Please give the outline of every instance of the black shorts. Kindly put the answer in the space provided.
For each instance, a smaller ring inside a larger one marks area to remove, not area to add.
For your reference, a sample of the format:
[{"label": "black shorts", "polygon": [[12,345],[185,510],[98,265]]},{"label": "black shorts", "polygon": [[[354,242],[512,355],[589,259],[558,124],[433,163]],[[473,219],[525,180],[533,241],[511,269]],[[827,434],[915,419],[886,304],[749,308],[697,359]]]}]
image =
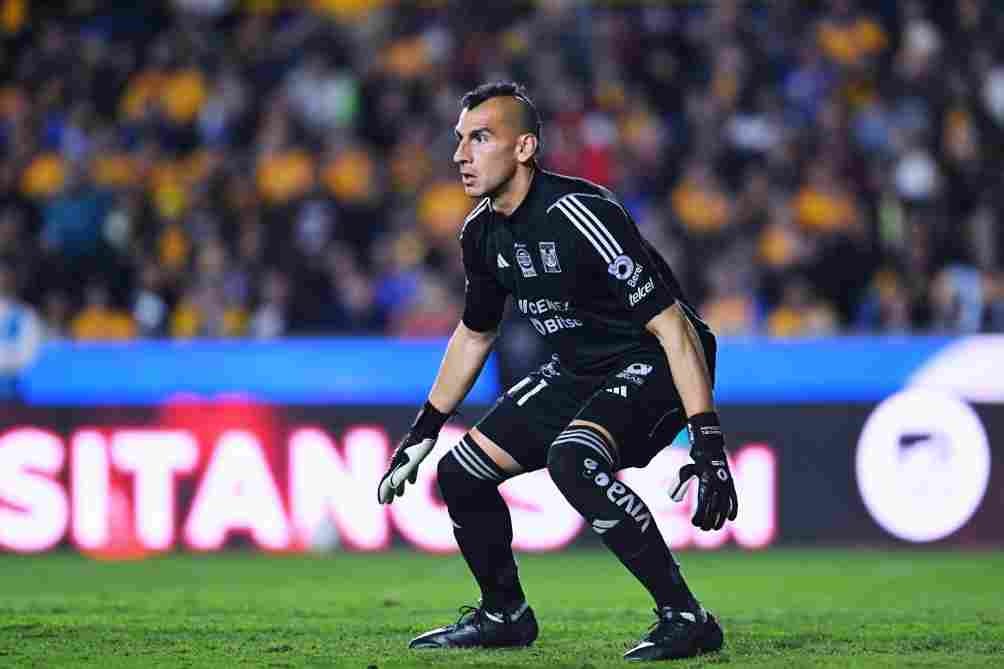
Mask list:
[{"label": "black shorts", "polygon": [[[590,421],[606,428],[616,441],[619,456],[616,468],[644,466],[686,426],[686,417],[679,394],[674,384],[665,354],[662,350],[651,350],[625,356],[615,370],[603,376],[584,376],[571,374],[556,361],[547,363],[517,383],[500,397],[492,408],[477,424],[478,429],[519,463],[526,472],[546,467],[548,448],[573,419]],[[716,351],[714,337],[703,338],[705,353],[712,379],[714,375]]]}]

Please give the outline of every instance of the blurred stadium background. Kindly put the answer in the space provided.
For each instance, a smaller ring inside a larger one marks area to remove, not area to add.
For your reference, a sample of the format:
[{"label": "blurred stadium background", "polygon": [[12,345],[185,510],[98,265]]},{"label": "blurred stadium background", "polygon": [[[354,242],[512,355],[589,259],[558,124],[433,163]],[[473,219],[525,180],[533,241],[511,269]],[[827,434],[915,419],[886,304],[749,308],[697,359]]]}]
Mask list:
[{"label": "blurred stadium background", "polygon": [[[700,533],[688,524],[689,506],[660,501],[667,474],[687,451],[670,447],[649,468],[625,473],[646,495],[670,544],[701,574],[700,550],[770,548],[790,570],[785,546],[1000,549],[1004,542],[1004,326],[1004,4],[993,0],[878,0],[673,2],[376,0],[182,0],[150,3],[0,1],[0,551],[36,555],[54,551],[112,560],[234,548],[253,554],[311,551],[455,551],[450,524],[427,466],[416,489],[389,509],[376,505],[374,490],[389,453],[423,400],[462,307],[463,279],[456,233],[470,207],[450,160],[460,95],[482,81],[511,78],[525,83],[544,115],[544,166],[602,183],[617,192],[722,339],[717,393],[744,504],[738,521],[718,533]],[[599,545],[542,473],[506,483],[520,551],[582,550]],[[438,448],[447,448],[498,394],[543,358],[533,330],[509,317],[495,356]],[[0,560],[5,575],[67,556]],[[36,601],[23,599],[7,613],[34,616]]]}]

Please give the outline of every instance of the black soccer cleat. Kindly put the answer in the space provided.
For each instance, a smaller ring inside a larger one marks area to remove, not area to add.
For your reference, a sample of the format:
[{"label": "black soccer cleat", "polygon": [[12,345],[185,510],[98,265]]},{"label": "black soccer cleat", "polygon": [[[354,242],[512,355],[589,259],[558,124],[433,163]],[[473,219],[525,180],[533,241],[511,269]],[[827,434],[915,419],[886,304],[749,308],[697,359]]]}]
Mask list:
[{"label": "black soccer cleat", "polygon": [[650,631],[636,646],[625,653],[624,658],[630,661],[652,661],[685,658],[704,653],[717,651],[723,646],[723,633],[721,627],[711,613],[700,609],[696,612],[688,611],[677,611],[666,607],[660,610],[655,610],[658,620]]},{"label": "black soccer cleat", "polygon": [[418,636],[409,643],[409,648],[415,649],[424,648],[528,647],[535,641],[538,635],[538,625],[532,609],[525,603],[511,613],[490,612],[481,607],[465,606],[460,609],[461,616],[455,624],[435,629]]}]

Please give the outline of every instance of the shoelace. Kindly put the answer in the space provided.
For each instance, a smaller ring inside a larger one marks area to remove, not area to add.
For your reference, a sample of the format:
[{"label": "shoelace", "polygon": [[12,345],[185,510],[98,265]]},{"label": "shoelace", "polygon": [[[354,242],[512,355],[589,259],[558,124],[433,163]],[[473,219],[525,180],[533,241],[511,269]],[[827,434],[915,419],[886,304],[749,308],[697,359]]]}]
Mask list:
[{"label": "shoelace", "polygon": [[460,615],[454,626],[459,626],[467,615],[472,614],[472,623],[481,633],[484,613],[483,607],[465,605],[458,608]]},{"label": "shoelace", "polygon": [[681,627],[687,625],[682,618],[678,616],[674,616],[668,619],[664,617],[659,609],[653,609],[653,612],[656,616],[657,620],[651,624],[645,637],[645,639],[650,639],[662,624],[671,625],[675,627]]}]

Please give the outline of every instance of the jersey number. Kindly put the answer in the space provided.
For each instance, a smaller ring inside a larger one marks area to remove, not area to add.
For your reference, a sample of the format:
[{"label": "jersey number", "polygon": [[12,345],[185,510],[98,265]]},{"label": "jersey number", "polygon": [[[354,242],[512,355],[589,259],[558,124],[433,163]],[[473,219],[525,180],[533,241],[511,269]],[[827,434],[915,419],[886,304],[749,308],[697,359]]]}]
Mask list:
[{"label": "jersey number", "polygon": [[[547,384],[546,380],[542,379],[516,401],[517,406],[522,406],[534,395],[541,391]],[[512,388],[508,393],[513,398],[515,395],[532,381],[532,377],[526,377]]]}]

